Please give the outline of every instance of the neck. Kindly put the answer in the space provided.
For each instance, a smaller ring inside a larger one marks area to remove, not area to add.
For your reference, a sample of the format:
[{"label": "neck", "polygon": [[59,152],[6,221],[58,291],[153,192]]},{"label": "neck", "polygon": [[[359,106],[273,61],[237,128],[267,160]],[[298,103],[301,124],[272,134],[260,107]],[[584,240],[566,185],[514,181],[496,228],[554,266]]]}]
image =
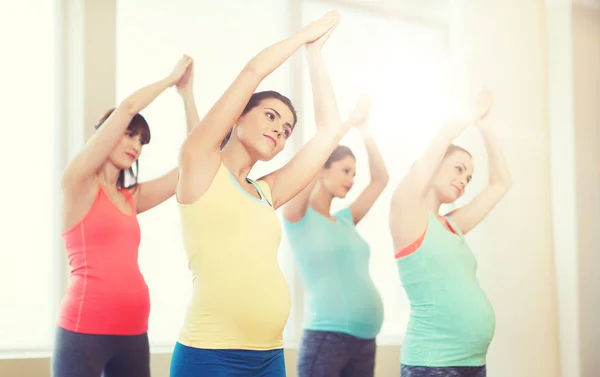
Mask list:
[{"label": "neck", "polygon": [[252,157],[243,145],[243,144],[236,140],[232,138],[221,152],[221,158],[223,163],[232,174],[239,180],[245,180],[253,166],[257,161],[257,159]]},{"label": "neck", "polygon": [[100,168],[98,174],[98,178],[100,182],[104,187],[111,188],[117,188],[117,182],[120,170],[115,165],[108,161]]},{"label": "neck", "polygon": [[310,205],[318,212],[326,214],[330,214],[332,199],[333,201],[333,196],[325,187],[322,183],[322,181],[318,181],[316,185],[311,194],[309,201]]},{"label": "neck", "polygon": [[426,198],[426,201],[428,209],[432,211],[434,214],[438,215],[440,210],[441,205],[441,201],[440,200],[433,189],[432,188]]}]

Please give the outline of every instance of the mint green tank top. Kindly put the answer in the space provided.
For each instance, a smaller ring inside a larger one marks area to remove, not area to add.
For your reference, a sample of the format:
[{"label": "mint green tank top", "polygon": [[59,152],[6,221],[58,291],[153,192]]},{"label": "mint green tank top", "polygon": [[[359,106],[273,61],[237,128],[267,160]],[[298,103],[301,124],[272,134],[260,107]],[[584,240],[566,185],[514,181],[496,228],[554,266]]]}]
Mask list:
[{"label": "mint green tank top", "polygon": [[365,339],[373,339],[379,334],[383,321],[383,304],[379,293],[372,279],[369,271],[370,249],[368,243],[360,236],[355,227],[350,208],[346,208],[334,214],[335,222],[321,215],[309,206],[304,218],[296,223],[283,222],[291,246],[298,271],[305,289],[305,297],[308,309],[305,318],[304,328],[309,330],[339,332]]},{"label": "mint green tank top", "polygon": [[495,317],[491,304],[479,284],[476,275],[477,262],[463,235],[451,218],[448,218],[452,226],[459,234],[455,234],[446,229],[438,220],[434,214],[430,212],[425,236],[421,245],[415,252],[395,260],[402,284],[410,301],[411,311],[405,339],[402,345],[402,364],[409,365],[435,367],[464,366],[480,366],[485,365],[487,351],[493,337],[495,328]]}]

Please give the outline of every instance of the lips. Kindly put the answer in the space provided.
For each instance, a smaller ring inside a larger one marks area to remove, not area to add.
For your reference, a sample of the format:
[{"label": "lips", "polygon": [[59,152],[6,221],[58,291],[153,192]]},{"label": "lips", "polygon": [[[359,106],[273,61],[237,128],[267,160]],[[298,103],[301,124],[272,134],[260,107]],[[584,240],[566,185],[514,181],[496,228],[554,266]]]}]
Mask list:
[{"label": "lips", "polygon": [[127,156],[133,160],[137,159],[136,158],[136,156],[132,153],[128,153],[130,152],[126,153]]},{"label": "lips", "polygon": [[268,135],[262,135],[265,137],[270,140],[273,144],[275,147],[276,143],[276,140],[272,137]]},{"label": "lips", "polygon": [[344,187],[346,191],[351,191],[349,190],[353,187],[351,186],[344,186]]},{"label": "lips", "polygon": [[456,189],[459,194],[462,192],[461,188],[457,187],[459,186],[453,185],[451,186]]}]

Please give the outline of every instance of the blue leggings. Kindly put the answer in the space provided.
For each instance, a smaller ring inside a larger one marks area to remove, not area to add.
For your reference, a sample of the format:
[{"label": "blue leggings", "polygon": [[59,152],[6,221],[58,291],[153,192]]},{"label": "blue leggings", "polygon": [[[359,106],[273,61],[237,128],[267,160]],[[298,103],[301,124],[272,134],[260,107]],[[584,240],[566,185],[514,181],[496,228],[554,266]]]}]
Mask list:
[{"label": "blue leggings", "polygon": [[218,349],[204,349],[189,347],[176,342],[172,357],[170,369],[170,377],[286,377],[283,349],[261,351],[253,350]]},{"label": "blue leggings", "polygon": [[84,334],[69,331],[58,327],[57,331],[52,359],[52,377],[113,377],[150,377],[150,355],[148,338],[147,334],[131,336]]},{"label": "blue leggings", "polygon": [[376,345],[375,339],[364,339],[355,337],[351,335],[337,332],[305,330],[301,343],[298,356],[298,377],[374,377]]}]

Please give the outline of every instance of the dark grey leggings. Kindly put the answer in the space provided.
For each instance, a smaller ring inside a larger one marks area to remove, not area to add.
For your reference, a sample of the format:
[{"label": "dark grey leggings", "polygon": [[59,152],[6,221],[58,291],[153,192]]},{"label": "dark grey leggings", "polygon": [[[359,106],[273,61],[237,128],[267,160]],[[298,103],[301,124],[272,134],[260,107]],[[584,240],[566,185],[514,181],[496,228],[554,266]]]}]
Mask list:
[{"label": "dark grey leggings", "polygon": [[429,367],[415,366],[401,365],[401,377],[486,377],[486,366],[466,367]]},{"label": "dark grey leggings", "polygon": [[55,342],[52,359],[52,377],[111,377],[150,377],[150,365],[149,344],[147,334],[128,336],[83,334],[69,331],[58,327]]},{"label": "dark grey leggings", "polygon": [[298,377],[374,377],[376,345],[375,339],[362,339],[347,334],[335,332],[304,330],[298,356]]}]

